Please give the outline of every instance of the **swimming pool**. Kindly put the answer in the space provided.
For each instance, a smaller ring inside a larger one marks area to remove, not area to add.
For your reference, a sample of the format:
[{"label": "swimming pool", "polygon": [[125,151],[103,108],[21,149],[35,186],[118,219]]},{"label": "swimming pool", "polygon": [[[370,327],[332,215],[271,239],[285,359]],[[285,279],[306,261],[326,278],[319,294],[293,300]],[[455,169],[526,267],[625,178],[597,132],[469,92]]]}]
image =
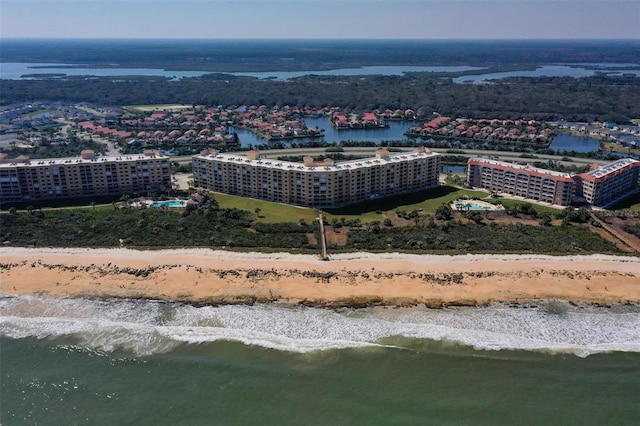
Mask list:
[{"label": "swimming pool", "polygon": [[459,210],[493,210],[494,208],[495,207],[484,205],[482,205],[474,203],[466,203],[462,204],[457,204],[456,207]]},{"label": "swimming pool", "polygon": [[171,208],[184,207],[186,204],[186,202],[181,200],[170,200],[166,201],[162,201],[154,202],[151,207],[173,207]]},{"label": "swimming pool", "polygon": [[452,202],[452,208],[458,211],[486,211],[501,210],[502,206],[495,205],[487,202],[479,201],[472,201],[468,200],[460,201],[457,200]]}]

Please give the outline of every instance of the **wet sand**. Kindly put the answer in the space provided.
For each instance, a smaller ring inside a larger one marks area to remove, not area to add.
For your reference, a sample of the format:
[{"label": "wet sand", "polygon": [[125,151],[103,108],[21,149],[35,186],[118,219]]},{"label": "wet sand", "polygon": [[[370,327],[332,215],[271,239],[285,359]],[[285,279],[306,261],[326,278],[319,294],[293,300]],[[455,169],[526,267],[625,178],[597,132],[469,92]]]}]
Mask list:
[{"label": "wet sand", "polygon": [[453,305],[479,305],[495,302],[521,303],[533,300],[555,298],[577,302],[603,304],[640,302],[640,257],[595,255],[585,256],[502,255],[431,255],[350,253],[332,255],[328,262],[311,255],[245,253],[203,249],[140,251],[125,249],[92,249],[18,248],[2,247],[0,251],[0,293],[5,294],[44,294],[59,297],[98,297],[145,298],[216,304],[270,301],[307,304],[317,306],[363,306],[380,304],[400,306],[422,304],[435,307]]}]

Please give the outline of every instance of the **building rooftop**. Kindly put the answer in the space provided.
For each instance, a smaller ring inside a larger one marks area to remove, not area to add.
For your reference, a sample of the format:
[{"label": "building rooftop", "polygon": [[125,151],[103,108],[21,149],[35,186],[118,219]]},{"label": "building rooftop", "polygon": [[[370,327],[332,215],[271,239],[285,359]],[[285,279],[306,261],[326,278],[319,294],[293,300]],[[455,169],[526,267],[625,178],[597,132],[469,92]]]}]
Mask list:
[{"label": "building rooftop", "polygon": [[82,164],[87,164],[105,162],[114,162],[131,161],[149,159],[166,159],[170,158],[157,151],[147,151],[143,154],[135,154],[112,156],[94,156],[92,152],[84,152],[78,157],[60,158],[36,159],[30,159],[26,157],[20,157],[12,159],[5,158],[0,160],[0,168],[5,168],[14,167],[19,164],[35,166],[40,165],[56,165],[73,164],[77,163]]},{"label": "building rooftop", "polygon": [[640,161],[635,160],[630,158],[624,158],[605,165],[597,167],[588,172],[581,175],[581,177],[586,178],[591,180],[595,180],[611,175],[616,174],[621,171],[634,166],[640,167]]},{"label": "building rooftop", "polygon": [[391,164],[400,163],[413,158],[428,158],[440,155],[425,149],[420,149],[413,152],[408,152],[398,153],[391,155],[385,150],[378,150],[375,157],[339,162],[315,163],[304,163],[276,160],[257,157],[253,159],[243,156],[228,154],[222,154],[214,150],[202,153],[193,157],[195,159],[215,159],[221,162],[226,162],[236,164],[244,164],[254,166],[259,166],[285,170],[298,170],[307,172],[312,171],[328,171],[345,170],[377,166],[384,164]]},{"label": "building rooftop", "polygon": [[568,173],[538,168],[531,165],[524,165],[481,158],[470,158],[468,164],[478,164],[476,165],[488,164],[504,170],[510,169],[517,173],[521,171],[531,175],[543,177],[547,176],[566,181],[573,181],[572,175]]}]

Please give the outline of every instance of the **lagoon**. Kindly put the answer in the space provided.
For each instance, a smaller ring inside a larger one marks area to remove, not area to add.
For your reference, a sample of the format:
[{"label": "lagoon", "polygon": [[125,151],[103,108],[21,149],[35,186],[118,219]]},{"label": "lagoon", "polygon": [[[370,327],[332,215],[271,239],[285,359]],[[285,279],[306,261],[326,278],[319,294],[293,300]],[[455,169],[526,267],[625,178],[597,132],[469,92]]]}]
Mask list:
[{"label": "lagoon", "polygon": [[[63,74],[67,76],[87,76],[108,77],[141,76],[157,76],[176,79],[188,77],[197,77],[207,74],[213,73],[213,71],[180,71],[149,68],[98,67],[78,64],[30,63],[22,63],[0,62],[0,79],[37,79],[43,77],[23,77],[27,75],[42,75],[49,74],[54,75]],[[479,70],[485,69],[483,67],[463,66],[367,66],[359,68],[342,68],[333,70],[315,71],[285,71],[263,72],[244,72],[222,73],[237,76],[244,76],[265,79],[288,80],[294,78],[311,75],[333,76],[376,75],[402,75],[409,72],[457,72]]]},{"label": "lagoon", "polygon": [[598,66],[600,69],[591,69],[573,66],[563,65],[546,65],[539,67],[534,70],[527,70],[468,75],[461,76],[453,79],[454,83],[470,83],[477,84],[484,83],[490,80],[500,79],[512,77],[539,77],[543,76],[552,77],[572,77],[576,78],[593,76],[597,73],[601,73],[606,72],[607,75],[633,74],[640,77],[640,70],[608,71],[605,68],[612,67],[620,67],[632,65],[639,66],[636,64],[603,64],[588,64],[591,66]]},{"label": "lagoon", "polygon": [[486,69],[484,67],[462,66],[366,66],[358,68],[342,68],[333,70],[317,71],[304,71],[250,72],[242,72],[232,73],[236,76],[246,76],[255,77],[261,79],[267,79],[288,80],[294,78],[311,75],[326,76],[359,76],[382,75],[388,76],[391,75],[402,75],[413,72],[460,72]]},{"label": "lagoon", "polygon": [[[418,121],[388,121],[389,127],[381,129],[353,129],[337,130],[333,128],[326,117],[307,118],[303,120],[308,127],[324,129],[325,133],[323,138],[299,138],[274,142],[280,142],[287,148],[291,143],[304,144],[315,141],[325,141],[331,143],[339,143],[343,141],[370,141],[379,145],[384,141],[402,141],[410,139],[404,134],[410,127],[422,123]],[[599,150],[599,141],[592,138],[559,133],[550,145],[550,149],[562,151],[590,152]],[[237,133],[242,147],[255,146],[269,144],[269,142],[248,130],[234,127],[231,131]]]},{"label": "lagoon", "polygon": [[581,136],[577,136],[564,133],[558,133],[551,143],[550,148],[557,151],[572,151],[584,153],[585,152],[589,152],[598,151],[599,147],[599,141],[593,138]]},{"label": "lagoon", "polygon": [[62,74],[69,76],[108,77],[143,76],[157,76],[175,79],[190,77],[197,77],[208,73],[201,71],[180,71],[146,68],[126,68],[106,67],[102,68],[98,67],[84,67],[83,65],[71,64],[31,63],[16,63],[0,62],[0,78],[13,80],[28,79],[41,79],[44,77],[23,77],[26,75],[42,75],[51,74],[50,78]]},{"label": "lagoon", "polygon": [[[409,128],[417,123],[422,123],[415,121],[392,121],[388,122],[389,128],[373,129],[353,129],[337,130],[333,128],[326,117],[318,118],[305,118],[304,121],[308,127],[315,128],[324,129],[325,133],[323,138],[297,138],[292,140],[278,141],[284,144],[295,143],[305,143],[322,140],[332,143],[338,143],[342,141],[371,141],[379,144],[383,141],[407,140],[408,139],[404,134]],[[267,143],[269,142],[246,129],[234,128],[231,130],[237,133],[243,147],[254,146]]]},{"label": "lagoon", "polygon": [[[572,77],[576,78],[592,76],[599,72],[605,72],[609,75],[633,74],[640,77],[640,70],[634,69],[621,71],[615,70],[607,71],[607,68],[638,66],[638,64],[608,63],[595,64],[591,63],[584,66],[595,67],[599,69],[584,68],[580,66],[558,65],[543,65],[534,70],[527,70],[491,73],[481,73],[486,67],[480,67],[467,65],[453,66],[366,66],[358,68],[342,68],[331,70],[252,72],[243,72],[221,73],[232,75],[284,81],[300,77],[313,75],[324,76],[339,76],[402,75],[415,72],[429,72],[433,73],[479,71],[478,74],[466,75],[452,79],[456,83],[482,83],[492,79],[499,79],[511,77],[538,77],[542,76],[559,77]],[[192,71],[188,70],[180,71],[149,68],[100,67],[77,64],[25,63],[0,62],[0,78],[16,80],[23,79],[35,79],[43,77],[23,77],[26,75],[49,74],[53,76],[61,74],[68,76],[123,77],[130,76],[156,76],[174,79],[197,77],[215,72],[211,71]]]}]

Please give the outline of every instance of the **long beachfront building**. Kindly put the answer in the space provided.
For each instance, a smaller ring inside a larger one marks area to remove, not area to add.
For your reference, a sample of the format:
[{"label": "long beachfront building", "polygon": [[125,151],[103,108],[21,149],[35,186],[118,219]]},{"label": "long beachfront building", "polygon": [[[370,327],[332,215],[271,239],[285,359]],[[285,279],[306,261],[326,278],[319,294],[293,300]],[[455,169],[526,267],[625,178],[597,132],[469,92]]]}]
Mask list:
[{"label": "long beachfront building", "polygon": [[338,162],[328,159],[321,163],[314,163],[312,157],[304,157],[303,163],[292,162],[261,158],[257,151],[249,151],[246,156],[222,154],[215,150],[206,150],[193,158],[194,186],[211,191],[302,206],[317,207],[334,207],[406,193],[419,191],[438,185],[439,181],[440,155],[424,148],[418,148],[413,152],[404,152],[391,155],[386,149],[377,149],[375,157],[352,161]]},{"label": "long beachfront building", "polygon": [[467,175],[467,183],[473,187],[486,189],[492,192],[510,195],[541,202],[563,206],[568,206],[576,199],[583,199],[589,204],[595,206],[603,206],[638,189],[638,173],[640,169],[640,161],[629,159],[622,159],[603,166],[594,166],[591,171],[579,175],[575,175],[538,168],[528,165],[523,165],[480,158],[470,158],[468,162]]},{"label": "long beachfront building", "polygon": [[155,191],[171,185],[169,158],[156,151],[146,151],[142,154],[138,154],[106,157],[96,157],[92,150],[84,150],[79,157],[35,160],[24,158],[8,159],[0,157],[0,203],[21,202],[37,200],[124,194],[147,191]]}]

